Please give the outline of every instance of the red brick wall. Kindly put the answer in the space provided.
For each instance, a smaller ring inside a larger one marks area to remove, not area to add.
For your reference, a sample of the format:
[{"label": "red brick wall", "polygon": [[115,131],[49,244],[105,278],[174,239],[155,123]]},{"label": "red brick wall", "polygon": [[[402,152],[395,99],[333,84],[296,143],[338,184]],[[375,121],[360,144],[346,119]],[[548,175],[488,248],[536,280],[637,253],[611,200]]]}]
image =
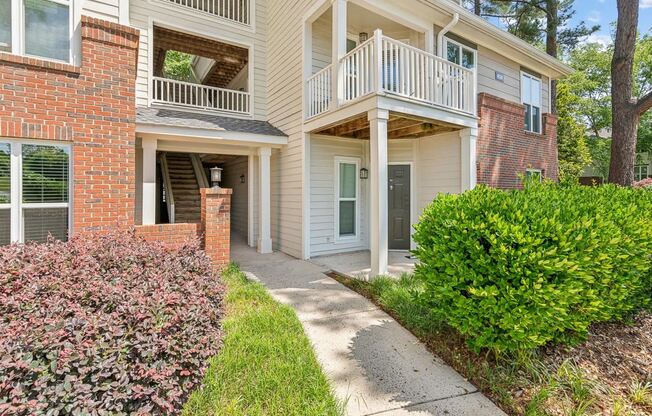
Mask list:
[{"label": "red brick wall", "polygon": [[0,137],[54,140],[72,143],[73,185],[73,232],[105,229],[118,226],[130,226],[134,225],[135,171],[135,85],[138,44],[138,30],[82,15],[81,28],[81,65],[77,67],[70,65],[0,53]]},{"label": "red brick wall", "polygon": [[214,267],[220,268],[226,265],[230,260],[230,221],[231,199],[232,189],[218,188],[203,188],[201,191],[201,222],[204,234],[204,247],[206,252],[211,259]]},{"label": "red brick wall", "polygon": [[478,98],[478,114],[480,118],[477,142],[477,182],[500,188],[519,188],[523,185],[519,175],[524,175],[526,168],[541,169],[546,178],[557,180],[557,125],[556,117],[551,114],[542,114],[542,135],[524,131],[524,119],[525,109],[523,105],[502,99],[482,92]]},{"label": "red brick wall", "polygon": [[171,248],[178,248],[188,242],[202,237],[202,226],[198,223],[179,223],[175,224],[141,225],[135,227],[136,235],[143,237],[146,241],[154,241],[163,243]]}]

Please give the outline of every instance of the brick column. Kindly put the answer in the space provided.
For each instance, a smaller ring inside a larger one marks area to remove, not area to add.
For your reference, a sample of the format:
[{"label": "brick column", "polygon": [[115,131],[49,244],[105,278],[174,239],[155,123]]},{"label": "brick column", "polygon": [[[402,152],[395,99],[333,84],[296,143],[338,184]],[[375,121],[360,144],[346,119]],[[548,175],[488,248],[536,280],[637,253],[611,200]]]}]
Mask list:
[{"label": "brick column", "polygon": [[211,259],[214,269],[219,270],[228,264],[230,260],[230,214],[232,189],[218,188],[203,188],[201,191],[201,225],[204,236],[204,247],[207,254]]}]

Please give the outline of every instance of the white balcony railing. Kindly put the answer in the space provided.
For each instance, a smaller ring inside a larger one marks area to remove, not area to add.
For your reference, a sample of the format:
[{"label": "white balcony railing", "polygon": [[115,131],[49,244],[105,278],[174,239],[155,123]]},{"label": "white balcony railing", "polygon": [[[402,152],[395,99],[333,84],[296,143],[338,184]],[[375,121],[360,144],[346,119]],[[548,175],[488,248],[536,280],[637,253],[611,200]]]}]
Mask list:
[{"label": "white balcony railing", "polygon": [[250,0],[166,0],[172,3],[198,11],[206,13],[245,25],[251,25],[251,13]]},{"label": "white balcony railing", "polygon": [[250,115],[250,93],[232,90],[174,80],[154,76],[153,80],[152,99],[152,103],[167,104],[171,104],[178,106],[243,115]]},{"label": "white balcony railing", "polygon": [[[382,93],[396,96],[430,105],[442,107],[471,115],[475,113],[475,69],[469,69],[432,54],[385,36],[378,30],[372,38],[357,47],[340,59],[336,68],[330,66],[309,78],[307,87],[308,99],[307,118],[314,117],[333,108],[332,91],[337,92],[337,105],[345,105],[373,93]],[[332,73],[337,73],[337,91],[331,86]],[[330,93],[322,93],[325,88],[329,89]]]},{"label": "white balcony railing", "polygon": [[307,86],[308,90],[307,93],[310,98],[308,111],[309,117],[311,117],[322,113],[328,111],[331,101],[332,89],[331,85],[332,71],[332,66],[330,65],[308,78]]}]

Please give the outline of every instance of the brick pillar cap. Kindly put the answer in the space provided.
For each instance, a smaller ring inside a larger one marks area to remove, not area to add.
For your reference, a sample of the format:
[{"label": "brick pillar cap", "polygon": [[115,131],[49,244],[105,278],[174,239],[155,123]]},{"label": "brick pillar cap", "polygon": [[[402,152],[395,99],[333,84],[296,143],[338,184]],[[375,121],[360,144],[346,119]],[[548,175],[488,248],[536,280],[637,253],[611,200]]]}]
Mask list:
[{"label": "brick pillar cap", "polygon": [[229,188],[218,188],[212,187],[214,188],[202,188],[200,192],[204,195],[231,195],[233,192],[233,190]]}]

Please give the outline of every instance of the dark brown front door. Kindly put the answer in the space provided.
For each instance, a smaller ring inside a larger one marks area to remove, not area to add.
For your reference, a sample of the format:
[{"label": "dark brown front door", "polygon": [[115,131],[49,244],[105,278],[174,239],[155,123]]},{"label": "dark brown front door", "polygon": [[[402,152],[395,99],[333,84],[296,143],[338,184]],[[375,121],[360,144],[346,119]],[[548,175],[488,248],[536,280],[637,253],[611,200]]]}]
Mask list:
[{"label": "dark brown front door", "polygon": [[388,195],[389,238],[389,249],[404,250],[410,249],[410,165],[389,165]]}]

